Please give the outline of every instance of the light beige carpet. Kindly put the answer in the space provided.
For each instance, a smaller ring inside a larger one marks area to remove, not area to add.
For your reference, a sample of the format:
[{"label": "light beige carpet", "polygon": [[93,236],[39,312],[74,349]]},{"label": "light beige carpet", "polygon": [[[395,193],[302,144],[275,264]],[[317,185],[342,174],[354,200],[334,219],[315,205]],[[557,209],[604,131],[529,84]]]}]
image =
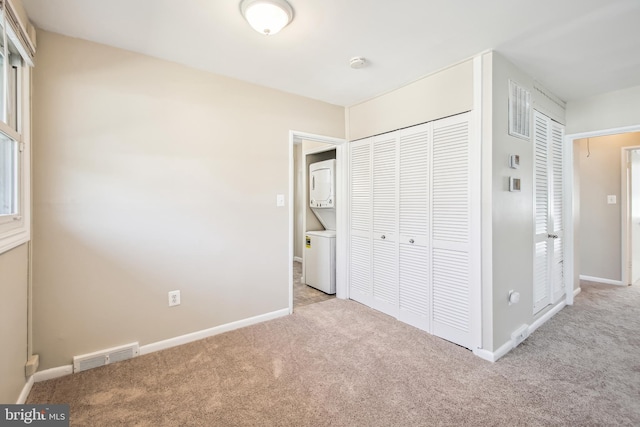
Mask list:
[{"label": "light beige carpet", "polygon": [[293,315],[123,362],[34,385],[27,403],[71,403],[71,424],[75,426],[413,426],[446,425],[501,426],[534,425],[640,425],[640,289],[586,284],[574,307],[566,308],[495,365],[477,358],[469,351],[425,333],[353,302],[335,299],[299,308]]}]

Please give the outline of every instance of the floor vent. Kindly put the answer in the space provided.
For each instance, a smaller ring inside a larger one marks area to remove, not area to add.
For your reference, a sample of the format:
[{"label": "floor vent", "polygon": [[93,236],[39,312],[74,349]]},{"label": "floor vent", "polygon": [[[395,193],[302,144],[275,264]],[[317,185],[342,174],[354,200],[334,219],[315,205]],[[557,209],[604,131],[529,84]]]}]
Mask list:
[{"label": "floor vent", "polygon": [[107,365],[116,362],[132,358],[139,355],[139,345],[137,342],[117,347],[111,348],[88,354],[73,357],[73,369],[75,373],[98,367]]}]

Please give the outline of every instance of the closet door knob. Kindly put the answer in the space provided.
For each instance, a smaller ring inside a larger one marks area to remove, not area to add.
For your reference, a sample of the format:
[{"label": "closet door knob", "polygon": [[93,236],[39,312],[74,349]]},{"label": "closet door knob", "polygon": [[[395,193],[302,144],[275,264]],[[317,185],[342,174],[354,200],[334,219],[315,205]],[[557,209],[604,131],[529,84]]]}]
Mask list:
[{"label": "closet door knob", "polygon": [[383,240],[387,238],[386,237],[385,235],[381,235],[381,239]]},{"label": "closet door knob", "polygon": [[410,239],[409,242],[411,244],[415,243],[414,242],[414,239]]}]

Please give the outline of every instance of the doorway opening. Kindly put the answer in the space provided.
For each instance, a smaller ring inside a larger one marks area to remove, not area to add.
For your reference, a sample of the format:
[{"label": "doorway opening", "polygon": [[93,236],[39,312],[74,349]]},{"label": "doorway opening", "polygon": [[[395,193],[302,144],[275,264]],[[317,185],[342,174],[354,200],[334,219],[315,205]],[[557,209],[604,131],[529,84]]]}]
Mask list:
[{"label": "doorway opening", "polygon": [[[344,140],[292,131],[290,135],[290,172],[289,177],[290,203],[289,218],[290,234],[289,305],[291,314],[295,308],[333,298],[348,298],[346,291],[345,261],[346,241],[345,229],[346,219],[346,145]],[[310,177],[310,165],[328,161],[332,161],[333,181],[334,187],[329,206],[323,202],[320,210],[334,212],[327,220],[325,211],[318,215],[313,212],[309,192],[313,181]],[[333,288],[329,289],[317,284],[318,280],[324,281],[328,273],[324,273],[327,268],[332,268]],[[318,258],[318,248],[326,252],[327,256]],[[322,238],[322,233],[327,233],[330,229],[331,239]],[[330,266],[326,259],[330,254],[334,263]],[[313,260],[306,259],[312,255]]]},{"label": "doorway opening", "polygon": [[569,305],[573,303],[573,297],[580,292],[580,281],[585,281],[617,285],[629,284],[631,279],[631,231],[630,220],[632,205],[629,200],[631,195],[629,187],[631,173],[627,171],[627,156],[634,147],[640,148],[640,138],[640,125],[627,127],[567,135],[565,141],[569,157],[566,171],[569,175],[568,184],[568,194],[573,194],[567,218],[573,218],[570,238],[574,243],[575,252],[567,253],[567,270],[573,277],[567,284],[567,297]]}]

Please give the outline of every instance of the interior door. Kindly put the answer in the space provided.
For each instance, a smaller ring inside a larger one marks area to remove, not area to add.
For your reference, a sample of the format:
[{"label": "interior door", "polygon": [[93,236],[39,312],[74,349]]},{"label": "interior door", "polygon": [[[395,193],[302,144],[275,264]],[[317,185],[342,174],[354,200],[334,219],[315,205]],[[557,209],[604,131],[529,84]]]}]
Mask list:
[{"label": "interior door", "polygon": [[471,320],[472,316],[472,279],[471,198],[471,160],[469,114],[463,114],[434,122],[433,129],[432,155],[431,218],[432,253],[431,260],[432,305],[431,322],[433,334],[468,348],[472,346]]},{"label": "interior door", "polygon": [[428,123],[400,131],[399,148],[399,248],[399,286],[398,317],[401,321],[430,332],[430,295],[431,291],[429,279],[430,266],[429,253],[429,235],[430,213],[429,209],[430,139],[432,124]]},{"label": "interior door", "polygon": [[534,188],[535,210],[534,255],[533,308],[534,314],[559,300],[564,293],[564,245],[563,238],[564,234],[563,211],[563,179],[562,162],[564,127],[538,111],[534,111]]},{"label": "interior door", "polygon": [[373,294],[372,307],[390,315],[397,316],[398,309],[397,305],[398,301],[397,232],[397,133],[386,134],[374,138],[372,145],[373,221]]},{"label": "interior door", "polygon": [[351,142],[350,169],[350,180],[351,184],[350,191],[350,264],[349,268],[350,272],[350,298],[354,300],[370,306],[372,301],[372,280],[371,276],[372,266],[372,255],[371,224],[372,220],[371,151],[370,140]]}]

